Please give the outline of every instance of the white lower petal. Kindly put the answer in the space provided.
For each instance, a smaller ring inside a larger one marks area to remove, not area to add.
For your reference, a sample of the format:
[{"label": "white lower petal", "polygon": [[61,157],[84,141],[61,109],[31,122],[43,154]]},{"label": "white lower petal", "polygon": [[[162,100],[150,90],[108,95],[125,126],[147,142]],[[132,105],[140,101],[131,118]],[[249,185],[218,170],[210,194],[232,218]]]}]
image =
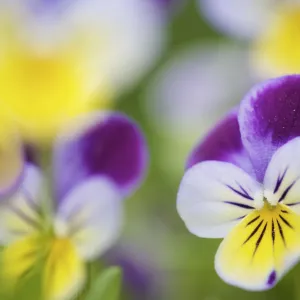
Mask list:
[{"label": "white lower petal", "polygon": [[203,237],[224,237],[233,226],[257,207],[260,207],[263,202],[261,185],[258,183],[242,170],[234,165],[229,163],[213,161],[208,161],[197,164],[186,172],[181,183],[177,199],[177,209],[181,217],[190,231],[196,235]]},{"label": "white lower petal", "polygon": [[275,205],[279,202],[287,205],[296,212],[300,213],[300,161],[299,155],[300,151],[300,138],[298,137],[285,144],[275,152],[268,166],[264,179],[265,198],[273,205]]},{"label": "white lower petal", "polygon": [[25,193],[19,192],[0,204],[0,244],[6,245],[21,238],[36,234],[42,230],[42,216],[41,203],[36,202],[35,200]]},{"label": "white lower petal", "polygon": [[24,180],[22,183],[22,188],[26,195],[28,195],[36,204],[39,200],[42,192],[43,176],[41,170],[36,166],[32,164],[27,164],[25,168],[24,175]]},{"label": "white lower petal", "polygon": [[94,177],[80,184],[69,193],[59,206],[55,220],[55,232],[58,237],[68,237],[74,242],[80,255],[83,259],[90,260],[100,255],[113,245],[120,233],[122,222],[122,203],[118,190],[111,181],[103,177]]},{"label": "white lower petal", "polygon": [[216,27],[225,33],[242,38],[252,38],[257,35],[268,21],[272,7],[275,5],[275,0],[226,0],[228,1],[220,0],[198,0],[201,11],[208,20]]}]

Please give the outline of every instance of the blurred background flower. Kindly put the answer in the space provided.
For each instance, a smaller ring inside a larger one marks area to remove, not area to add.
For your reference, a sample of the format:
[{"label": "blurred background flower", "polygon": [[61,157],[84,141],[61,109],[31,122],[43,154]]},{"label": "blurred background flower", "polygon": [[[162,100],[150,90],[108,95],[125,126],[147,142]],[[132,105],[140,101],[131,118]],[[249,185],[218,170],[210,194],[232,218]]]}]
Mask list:
[{"label": "blurred background flower", "polygon": [[200,13],[202,15],[218,30],[224,33],[234,37],[247,40],[255,38],[263,29],[268,23],[270,13],[276,4],[280,2],[276,0],[230,0],[226,1],[218,0],[197,0],[199,5]]},{"label": "blurred background flower", "polygon": [[105,2],[96,0],[72,1],[67,0],[59,1],[18,0],[10,1],[3,0],[0,4],[1,17],[0,28],[0,80],[6,83],[1,85],[0,92],[1,105],[18,125],[28,139],[45,139],[51,137],[56,130],[68,119],[81,113],[91,109],[94,104],[98,107],[107,106],[120,92],[134,84],[149,68],[161,53],[164,43],[164,18],[157,4],[149,0],[144,1],[130,0],[114,0]]},{"label": "blurred background flower", "polygon": [[298,30],[300,21],[300,4],[298,0],[286,0],[282,1],[272,0],[242,0],[244,1],[234,0],[225,1],[219,0],[198,0],[200,12],[211,24],[215,28],[234,38],[242,40],[251,48],[250,57],[253,74],[261,79],[300,72],[300,57],[299,53],[300,45]]}]

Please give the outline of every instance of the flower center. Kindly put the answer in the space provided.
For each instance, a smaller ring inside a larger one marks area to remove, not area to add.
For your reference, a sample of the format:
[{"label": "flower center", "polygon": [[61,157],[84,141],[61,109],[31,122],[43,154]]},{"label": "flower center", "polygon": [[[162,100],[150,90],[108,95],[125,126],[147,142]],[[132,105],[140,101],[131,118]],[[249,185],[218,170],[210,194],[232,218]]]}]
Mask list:
[{"label": "flower center", "polygon": [[264,206],[259,210],[257,210],[257,215],[258,215],[266,222],[271,224],[275,222],[284,223],[288,226],[292,227],[289,223],[287,219],[290,213],[289,209],[284,205],[283,204],[279,204],[273,205],[268,202],[266,198],[264,200]]},{"label": "flower center", "polygon": [[272,211],[276,210],[278,205],[276,204],[277,205],[273,205],[267,200],[268,199],[264,197],[263,202],[264,204],[262,209],[260,210]]}]

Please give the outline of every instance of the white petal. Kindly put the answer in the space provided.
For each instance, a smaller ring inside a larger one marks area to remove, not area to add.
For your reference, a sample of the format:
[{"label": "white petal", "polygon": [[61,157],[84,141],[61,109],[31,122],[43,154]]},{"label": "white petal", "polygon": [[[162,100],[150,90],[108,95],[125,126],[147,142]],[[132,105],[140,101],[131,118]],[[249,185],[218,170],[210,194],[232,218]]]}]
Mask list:
[{"label": "white petal", "polygon": [[261,185],[254,180],[245,172],[234,165],[229,163],[213,161],[208,161],[198,164],[187,171],[182,180],[178,194],[177,201],[177,209],[181,217],[190,231],[196,235],[202,237],[224,237],[234,225],[238,223],[241,219],[263,203],[262,192]]},{"label": "white petal", "polygon": [[136,82],[149,68],[155,61],[161,53],[164,43],[165,35],[163,18],[157,6],[151,1],[129,0],[112,0],[108,1],[90,0],[80,0],[76,14],[72,17],[74,23],[82,22],[88,28],[94,32],[94,39],[98,40],[97,44],[94,40],[90,57],[92,57],[88,66],[92,74],[98,74],[96,84],[99,84],[99,76],[113,85],[114,92],[129,86]]},{"label": "white petal", "polygon": [[203,129],[213,123],[213,118],[217,119],[220,112],[225,111],[237,103],[234,99],[240,99],[246,89],[251,87],[253,82],[249,76],[249,68],[247,60],[248,53],[245,48],[237,45],[231,45],[224,43],[211,43],[207,44],[198,44],[192,45],[177,53],[171,59],[160,71],[154,80],[149,90],[149,96],[147,97],[146,110],[151,120],[155,119],[155,123],[160,133],[162,126],[175,136],[177,141],[178,138],[185,139],[194,134],[198,140],[199,135],[199,128]]},{"label": "white petal", "polygon": [[273,206],[280,202],[290,206],[290,208],[300,213],[300,201],[299,197],[300,193],[300,160],[299,156],[300,150],[300,139],[299,137],[292,140],[281,147],[275,152],[267,168],[264,180],[265,197]]},{"label": "white petal", "polygon": [[80,255],[83,259],[90,260],[100,255],[113,245],[119,235],[122,223],[122,203],[118,190],[111,181],[103,177],[95,177],[85,181],[73,189],[59,205],[55,220],[55,231],[58,236],[71,238],[75,244]]},{"label": "white petal", "polygon": [[244,38],[251,38],[256,36],[264,26],[268,20],[270,12],[275,4],[276,0],[202,0],[198,0],[201,11],[209,21],[219,29],[228,34]]},{"label": "white petal", "polygon": [[8,198],[0,203],[0,244],[5,245],[23,237],[36,233],[42,230],[43,214],[43,205],[42,200],[44,199],[41,195],[43,179],[39,169],[35,166],[30,164],[27,164],[24,169],[24,175],[23,180],[18,191]]},{"label": "white petal", "polygon": [[42,216],[40,203],[38,204],[33,201],[33,199],[24,193],[19,192],[15,194],[7,200],[0,204],[0,245],[6,245],[20,239],[37,233],[42,230],[43,219]]},{"label": "white petal", "polygon": [[43,176],[39,168],[36,166],[32,164],[27,164],[25,168],[24,180],[22,183],[22,190],[30,197],[31,197],[34,202],[37,203],[40,201],[41,191],[42,193]]}]

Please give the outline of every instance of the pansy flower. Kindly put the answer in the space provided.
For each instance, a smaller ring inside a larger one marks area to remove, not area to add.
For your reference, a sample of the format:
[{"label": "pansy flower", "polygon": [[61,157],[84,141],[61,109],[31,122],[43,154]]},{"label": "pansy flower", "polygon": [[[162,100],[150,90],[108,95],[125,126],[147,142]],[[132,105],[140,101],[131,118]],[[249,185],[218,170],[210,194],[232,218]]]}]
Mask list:
[{"label": "pansy flower", "polygon": [[[87,277],[85,263],[95,259],[113,245],[120,232],[122,221],[122,199],[131,194],[140,183],[143,177],[147,161],[147,151],[144,138],[135,123],[123,115],[116,113],[94,113],[75,119],[71,126],[60,134],[54,145],[53,164],[53,179],[52,192],[50,196],[44,192],[47,185],[43,181],[40,169],[30,161],[26,163],[24,180],[18,190],[11,196],[1,202],[0,213],[0,241],[3,246],[1,274],[9,287],[29,276],[35,271],[35,265],[43,263],[43,299],[63,300],[71,298],[82,289]],[[46,201],[49,197],[52,201]]]},{"label": "pansy flower", "polygon": [[3,83],[0,87],[0,101],[1,109],[7,113],[18,125],[27,139],[47,139],[53,136],[63,123],[83,112],[89,111],[95,107],[100,108],[106,107],[116,95],[136,82],[152,64],[160,53],[163,42],[163,19],[157,6],[152,1],[128,0],[81,0],[77,1],[65,0],[60,1],[16,0],[5,0],[0,2],[0,79]]},{"label": "pansy flower", "polygon": [[224,238],[215,256],[215,268],[220,277],[226,282],[248,290],[262,290],[272,288],[289,269],[300,259],[300,202],[299,198],[300,188],[300,75],[291,75],[267,81],[253,88],[241,103],[240,108],[232,111],[215,127],[193,151],[187,162],[187,170],[180,185],[177,201],[177,208],[189,231],[200,237],[211,238]]},{"label": "pansy flower", "polygon": [[201,12],[206,19],[217,28],[225,33],[248,42],[251,50],[251,59],[253,66],[254,73],[260,78],[266,78],[288,74],[298,73],[300,69],[300,57],[299,53],[300,43],[298,36],[298,30],[300,23],[300,5],[298,0],[286,0],[282,1],[272,0],[246,0],[242,1],[236,0],[230,0],[226,1],[218,0],[198,0]]}]

